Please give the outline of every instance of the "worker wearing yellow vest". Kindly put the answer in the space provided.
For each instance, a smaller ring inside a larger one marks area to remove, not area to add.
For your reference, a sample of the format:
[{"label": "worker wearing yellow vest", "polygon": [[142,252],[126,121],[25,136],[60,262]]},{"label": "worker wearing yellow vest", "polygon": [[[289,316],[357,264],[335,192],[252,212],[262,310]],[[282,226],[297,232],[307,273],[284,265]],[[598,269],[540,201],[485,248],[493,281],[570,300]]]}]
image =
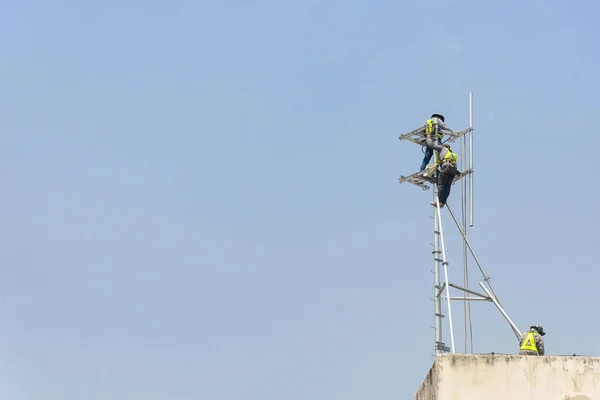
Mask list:
[{"label": "worker wearing yellow vest", "polygon": [[[436,143],[430,134],[427,138],[426,142],[428,147],[437,152],[436,157],[436,162],[433,169],[427,173],[430,174],[437,170],[437,186],[438,190],[439,206],[443,208],[450,193],[452,184],[456,175],[459,173],[457,167],[457,155],[453,152],[448,144],[443,145]],[[435,201],[429,203],[434,206],[437,205]]]},{"label": "worker wearing yellow vest", "polygon": [[[423,126],[425,133],[426,137],[432,135],[440,143],[443,138],[444,134],[452,133],[452,132],[445,123],[445,119],[443,115],[439,114],[432,114],[432,116],[427,120]],[[420,171],[424,170],[431,159],[433,155],[433,151],[428,145],[425,149],[425,154],[421,166]]]},{"label": "worker wearing yellow vest", "polygon": [[529,331],[522,333],[520,341],[520,355],[537,355],[544,356],[545,354],[544,343],[542,338],[545,334],[542,326],[537,325],[535,326],[531,326]]}]

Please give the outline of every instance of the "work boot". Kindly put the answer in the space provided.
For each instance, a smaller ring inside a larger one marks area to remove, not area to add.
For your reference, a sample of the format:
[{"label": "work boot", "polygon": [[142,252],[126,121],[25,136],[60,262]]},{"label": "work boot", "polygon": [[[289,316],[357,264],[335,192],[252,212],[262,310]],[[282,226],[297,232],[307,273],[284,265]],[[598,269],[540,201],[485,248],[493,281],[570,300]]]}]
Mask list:
[{"label": "work boot", "polygon": [[432,176],[435,171],[437,166],[434,164],[435,165],[431,165],[427,167],[426,166],[425,172],[423,175],[423,177],[428,177]]},{"label": "work boot", "polygon": [[[435,207],[437,206],[437,203],[434,201],[430,202],[430,206],[431,205]],[[445,206],[445,203],[440,203],[439,207],[442,208]]]}]

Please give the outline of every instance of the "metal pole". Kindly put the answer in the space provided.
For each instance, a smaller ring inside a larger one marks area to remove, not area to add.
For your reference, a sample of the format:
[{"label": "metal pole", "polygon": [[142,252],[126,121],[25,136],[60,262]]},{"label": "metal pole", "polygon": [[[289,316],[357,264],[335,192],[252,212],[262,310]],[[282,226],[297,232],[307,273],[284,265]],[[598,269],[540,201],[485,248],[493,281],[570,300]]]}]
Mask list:
[{"label": "metal pole", "polygon": [[466,302],[471,301],[492,301],[491,298],[469,297],[452,297],[449,299],[454,300],[462,300]]},{"label": "metal pole", "polygon": [[[470,105],[469,109],[470,117],[470,127],[471,131],[469,135],[470,139],[470,148],[469,152],[470,162],[470,167],[471,173],[469,174],[470,198],[469,210],[470,214],[470,226],[473,227],[473,196],[472,179],[473,175],[472,164],[472,136],[473,114],[473,97],[471,91],[469,96],[470,100]],[[468,303],[469,315],[470,336],[471,352],[473,352],[473,336],[471,316],[471,312],[470,303]],[[464,265],[465,269],[466,285],[468,285],[468,277],[466,253],[466,247],[464,242],[463,245],[463,255],[465,258]],[[464,205],[463,216],[463,225],[465,228],[465,238],[466,236],[466,199],[464,199],[466,196],[466,186],[464,195],[463,200]],[[463,135],[463,143],[466,151],[466,139]]]},{"label": "metal pole", "polygon": [[455,347],[454,338],[452,317],[450,295],[449,287],[448,282],[448,263],[446,260],[445,246],[444,242],[442,222],[438,196],[436,195],[436,207],[438,219],[441,245],[442,251],[442,263],[444,267],[445,280],[446,284],[446,292],[448,312],[449,325],[451,341],[451,352],[455,354]]},{"label": "metal pole", "polygon": [[479,282],[479,284],[482,288],[488,295],[491,299],[493,303],[494,303],[505,318],[509,323],[511,327],[517,338],[518,339],[520,339],[521,335],[520,331],[518,328],[510,318],[498,302],[496,298],[491,294],[482,282]]},{"label": "metal pole", "polygon": [[[465,301],[463,306],[464,310],[464,343],[465,353],[467,353],[467,344],[469,333],[471,337],[471,354],[473,351],[473,334],[471,316],[471,303],[466,301]],[[467,223],[467,188],[466,179],[461,179],[461,183],[460,187],[461,191],[461,208],[462,226],[465,227],[465,237],[467,233],[466,227]],[[467,147],[466,134],[460,139],[460,148],[461,156],[460,167],[463,172],[466,168]],[[465,242],[463,240],[463,258],[464,280],[464,287],[468,287],[469,282],[468,275],[468,266],[467,247]],[[466,291],[463,296],[466,298]]]},{"label": "metal pole", "polygon": [[469,175],[469,179],[470,203],[469,207],[470,215],[470,226],[473,227],[473,129],[473,96],[471,91],[469,94],[469,123],[471,130],[469,134],[469,167],[471,171]]},{"label": "metal pole", "polygon": [[489,284],[491,290],[498,301],[501,304],[496,294],[490,281],[490,277],[486,274],[481,265],[463,230],[455,216],[451,208],[447,202],[446,206],[453,219],[459,230],[473,257],[481,272],[483,276],[485,281]]},{"label": "metal pole", "polygon": [[[435,345],[436,353],[440,352],[438,344],[442,344],[441,308],[440,297],[441,294],[439,290],[440,286],[440,279],[439,272],[440,274],[439,261],[439,249],[438,218],[437,213],[434,212],[434,242],[433,240],[434,248],[434,288],[434,302],[435,324]],[[433,196],[434,202],[437,198],[437,185],[433,185]]]},{"label": "metal pole", "polygon": [[454,284],[449,284],[449,286],[460,290],[466,293],[469,293],[478,296],[482,298],[487,298],[487,296],[477,292],[471,290],[466,288],[464,288]]}]

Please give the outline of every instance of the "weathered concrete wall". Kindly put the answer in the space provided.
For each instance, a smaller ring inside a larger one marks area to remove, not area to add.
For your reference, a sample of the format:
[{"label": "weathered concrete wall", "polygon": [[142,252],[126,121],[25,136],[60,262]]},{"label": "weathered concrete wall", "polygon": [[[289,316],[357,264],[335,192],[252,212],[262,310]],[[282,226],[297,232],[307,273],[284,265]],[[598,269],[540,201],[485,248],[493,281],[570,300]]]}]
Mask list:
[{"label": "weathered concrete wall", "polygon": [[509,356],[497,355],[444,354],[437,356],[434,364],[421,387],[414,396],[414,400],[506,400],[600,400],[600,357],[550,356],[542,357],[513,355]]},{"label": "weathered concrete wall", "polygon": [[437,394],[438,390],[438,375],[437,370],[438,362],[434,362],[434,364],[417,392],[414,397],[415,400],[438,400]]}]

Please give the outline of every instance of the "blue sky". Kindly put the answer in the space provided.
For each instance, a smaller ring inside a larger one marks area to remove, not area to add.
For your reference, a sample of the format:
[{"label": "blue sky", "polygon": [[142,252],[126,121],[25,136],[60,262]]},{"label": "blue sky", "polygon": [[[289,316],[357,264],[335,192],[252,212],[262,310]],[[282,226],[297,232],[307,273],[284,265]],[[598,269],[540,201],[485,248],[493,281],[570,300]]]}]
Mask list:
[{"label": "blue sky", "polygon": [[[468,127],[468,92],[474,92],[475,224],[468,234],[508,313],[522,330],[533,324],[545,325],[547,354],[600,354],[597,308],[598,191],[595,181],[594,124],[600,110],[596,18],[600,6],[594,1],[509,1],[491,4],[475,1],[302,1],[45,2],[11,1],[2,8],[0,43],[0,396],[15,399],[290,399],[333,400],[411,398],[433,362],[430,192],[396,182],[399,175],[415,172],[423,156],[419,148],[396,137],[417,127],[433,112],[442,113],[455,131]],[[474,352],[515,353],[518,349],[509,327],[492,305],[476,303],[473,308]],[[458,232],[444,209],[451,278],[461,284],[462,249]],[[464,351],[462,304],[454,303],[457,351]],[[449,201],[459,210],[460,188],[455,185]],[[478,273],[470,262],[470,286],[477,288]]]}]

